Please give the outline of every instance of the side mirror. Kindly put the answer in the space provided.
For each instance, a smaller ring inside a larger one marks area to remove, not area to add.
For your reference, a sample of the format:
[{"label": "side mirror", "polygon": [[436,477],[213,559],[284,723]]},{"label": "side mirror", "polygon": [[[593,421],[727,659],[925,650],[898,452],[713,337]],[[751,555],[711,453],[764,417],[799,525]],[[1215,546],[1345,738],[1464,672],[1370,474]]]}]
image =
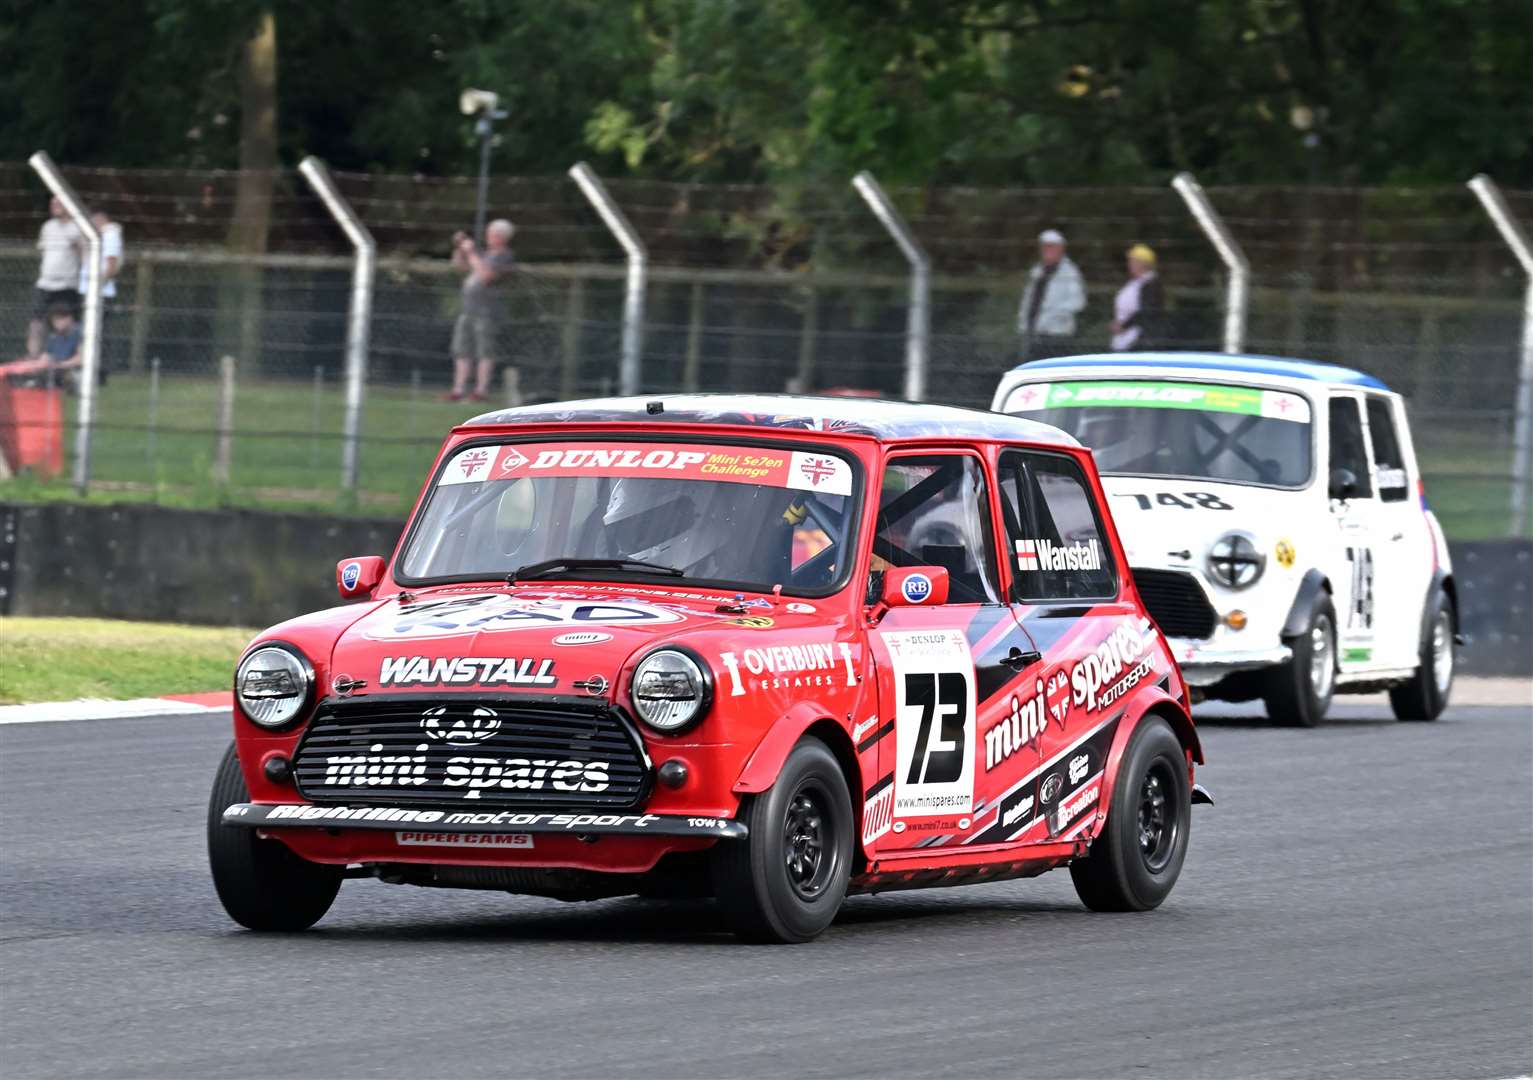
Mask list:
[{"label": "side mirror", "polygon": [[377,556],[366,556],[341,560],[336,566],[337,589],[341,597],[347,600],[371,596],[373,591],[382,580],[385,568],[385,560]]},{"label": "side mirror", "polygon": [[1331,499],[1342,500],[1348,499],[1355,495],[1358,489],[1357,477],[1350,469],[1343,467],[1334,467],[1329,474],[1329,495]]},{"label": "side mirror", "polygon": [[950,576],[945,568],[937,566],[918,566],[920,567],[891,568],[884,575],[881,600],[887,607],[932,606],[947,603]]}]

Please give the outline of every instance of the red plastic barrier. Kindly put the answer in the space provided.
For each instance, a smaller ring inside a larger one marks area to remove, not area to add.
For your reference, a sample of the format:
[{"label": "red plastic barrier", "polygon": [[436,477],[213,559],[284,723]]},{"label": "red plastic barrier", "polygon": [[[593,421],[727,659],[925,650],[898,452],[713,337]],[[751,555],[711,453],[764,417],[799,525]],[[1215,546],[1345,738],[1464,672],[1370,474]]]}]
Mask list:
[{"label": "red plastic barrier", "polygon": [[44,477],[54,477],[64,469],[62,391],[55,387],[35,387],[16,385],[22,378],[46,371],[50,365],[48,361],[24,361],[0,364],[0,453],[13,472],[27,470]]}]

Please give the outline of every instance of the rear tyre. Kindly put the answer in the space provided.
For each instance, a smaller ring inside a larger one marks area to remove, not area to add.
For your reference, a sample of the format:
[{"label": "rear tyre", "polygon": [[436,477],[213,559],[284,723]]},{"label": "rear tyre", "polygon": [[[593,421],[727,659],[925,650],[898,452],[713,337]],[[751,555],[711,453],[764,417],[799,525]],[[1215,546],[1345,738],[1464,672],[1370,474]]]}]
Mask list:
[{"label": "rear tyre", "polygon": [[1409,681],[1391,689],[1389,693],[1392,710],[1397,719],[1404,721],[1432,721],[1437,719],[1446,708],[1450,695],[1456,667],[1454,617],[1451,603],[1441,588],[1437,588],[1431,597],[1425,637],[1420,646],[1418,668]]},{"label": "rear tyre", "polygon": [[1185,857],[1190,831],[1191,788],[1185,749],[1166,721],[1158,716],[1147,717],[1138,725],[1121,760],[1104,829],[1092,843],[1086,858],[1071,862],[1069,870],[1079,898],[1091,910],[1105,912],[1145,911],[1159,906],[1170,893],[1180,873]]},{"label": "rear tyre", "polygon": [[1292,655],[1290,661],[1268,671],[1263,695],[1268,716],[1279,723],[1304,727],[1314,727],[1324,719],[1334,694],[1336,671],[1336,626],[1334,609],[1328,597],[1321,596],[1312,607],[1304,630],[1291,641]]},{"label": "rear tyre", "polygon": [[256,931],[295,931],[309,928],[328,911],[341,885],[341,870],[302,859],[278,841],[259,839],[255,829],[222,825],[222,812],[231,804],[248,801],[249,797],[233,744],[226,753],[215,777],[208,809],[207,834],[209,861],[215,888],[225,910],[240,925]]},{"label": "rear tyre", "polygon": [[822,741],[806,736],[789,755],[771,789],[749,798],[740,815],[750,831],[747,840],[718,842],[712,863],[715,894],[730,926],[743,939],[763,942],[796,943],[814,939],[832,923],[845,897],[854,853],[854,816],[846,782],[836,758]]}]

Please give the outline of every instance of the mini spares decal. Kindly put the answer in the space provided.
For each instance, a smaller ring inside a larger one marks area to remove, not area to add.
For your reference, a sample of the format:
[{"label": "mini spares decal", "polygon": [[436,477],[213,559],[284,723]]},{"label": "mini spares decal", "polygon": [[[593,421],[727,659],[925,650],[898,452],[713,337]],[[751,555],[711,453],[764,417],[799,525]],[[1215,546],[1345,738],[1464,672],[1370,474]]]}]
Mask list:
[{"label": "mini spares decal", "polygon": [[1307,424],[1311,417],[1309,404],[1301,395],[1282,391],[1216,384],[1172,381],[1067,381],[1028,384],[1015,390],[1005,406],[1009,412],[1032,412],[1060,408],[1112,407],[1167,408],[1252,415]]},{"label": "mini spares decal", "polygon": [[601,441],[581,441],[498,446],[474,445],[456,453],[441,472],[437,486],[537,477],[665,478],[750,484],[847,496],[852,492],[852,469],[846,460],[832,454],[757,447],[737,447],[707,444]]},{"label": "mini spares decal", "polygon": [[492,633],[541,628],[612,626],[648,626],[681,622],[685,616],[672,609],[641,601],[557,600],[522,599],[500,593],[405,605],[392,612],[386,610],[364,621],[361,633],[372,640],[424,639],[454,636],[473,632]]}]

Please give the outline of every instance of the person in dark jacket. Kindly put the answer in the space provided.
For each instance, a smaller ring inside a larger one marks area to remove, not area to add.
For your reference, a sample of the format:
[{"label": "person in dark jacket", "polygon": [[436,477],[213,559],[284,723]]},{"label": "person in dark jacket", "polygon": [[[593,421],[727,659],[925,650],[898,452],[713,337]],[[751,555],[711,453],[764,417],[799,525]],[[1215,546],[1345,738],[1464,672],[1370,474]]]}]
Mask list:
[{"label": "person in dark jacket", "polygon": [[1164,310],[1164,298],[1161,283],[1156,272],[1157,258],[1155,252],[1145,244],[1136,244],[1126,252],[1129,279],[1116,294],[1114,305],[1114,318],[1110,325],[1111,347],[1114,351],[1142,351],[1164,344],[1155,340],[1162,326],[1160,317]]}]

